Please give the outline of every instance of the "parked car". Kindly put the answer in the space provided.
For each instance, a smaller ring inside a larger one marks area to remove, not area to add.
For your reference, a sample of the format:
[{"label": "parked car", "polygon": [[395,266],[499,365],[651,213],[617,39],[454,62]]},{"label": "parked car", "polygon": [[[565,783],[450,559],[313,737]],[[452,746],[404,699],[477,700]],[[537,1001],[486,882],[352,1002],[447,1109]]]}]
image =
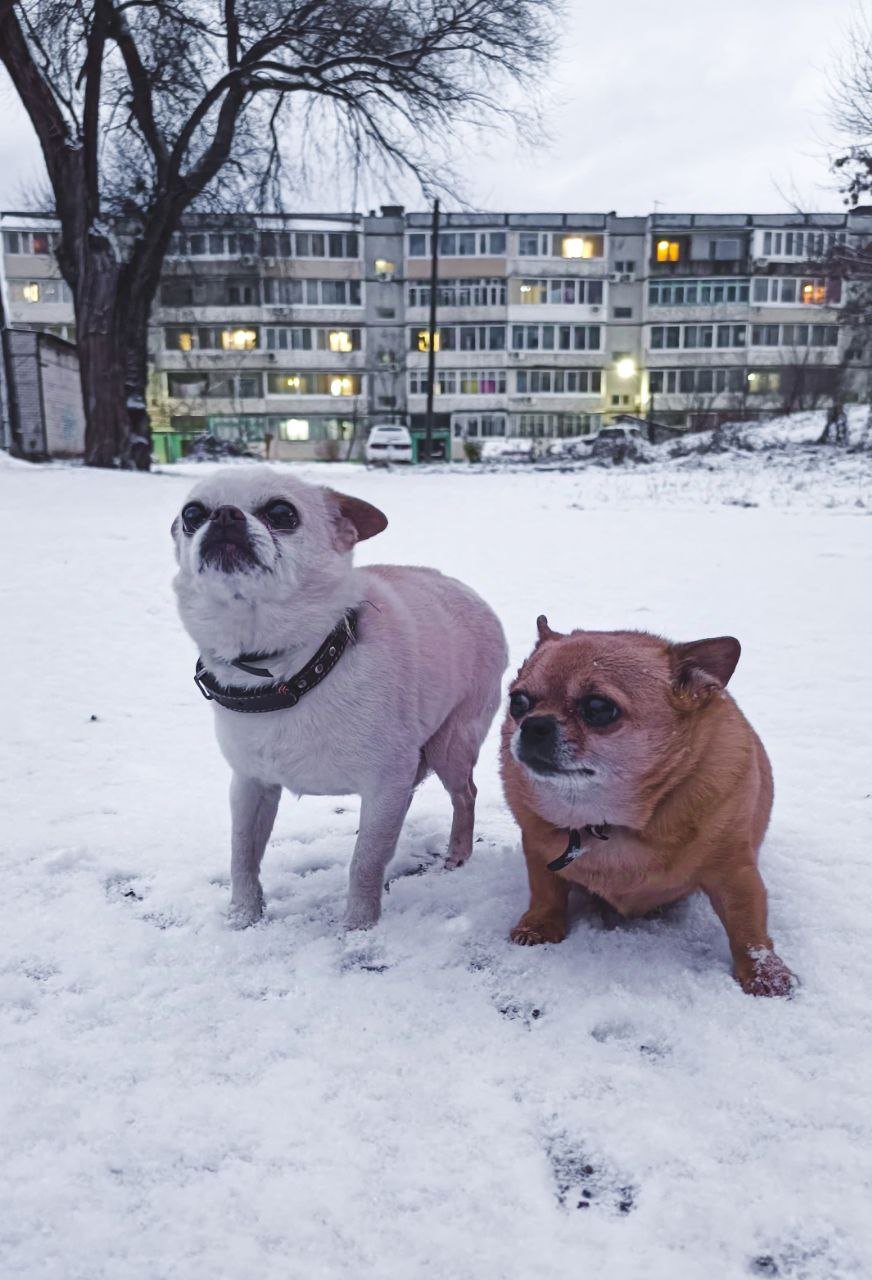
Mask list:
[{"label": "parked car", "polygon": [[398,462],[411,463],[413,459],[412,440],[408,428],[399,424],[374,424],[369,432],[365,447],[365,460],[369,463],[383,463]]},{"label": "parked car", "polygon": [[640,427],[627,424],[602,427],[594,436],[591,448],[591,455],[595,458],[611,458],[616,461],[621,461],[627,457],[637,457],[643,450],[644,442]]}]

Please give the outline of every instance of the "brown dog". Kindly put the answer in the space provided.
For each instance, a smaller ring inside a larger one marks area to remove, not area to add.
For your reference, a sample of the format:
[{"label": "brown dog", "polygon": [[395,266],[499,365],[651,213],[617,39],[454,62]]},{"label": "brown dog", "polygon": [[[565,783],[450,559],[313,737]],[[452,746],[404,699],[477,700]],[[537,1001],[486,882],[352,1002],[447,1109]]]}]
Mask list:
[{"label": "brown dog", "polygon": [[626,916],[642,914],[701,890],[707,894],[728,935],[736,977],[745,991],[757,995],[790,995],[794,977],[776,954],[767,931],[766,893],[756,859],[769,819],[773,793],[771,769],[763,745],[725,688],[738,662],[741,646],[730,636],[677,645],[643,632],[552,632],[543,616],[538,618],[539,642],[511,686],[509,710],[502,730],[502,772],[507,800],[521,828],[531,890],[530,906],[510,935],[516,943],[561,942],[566,935],[568,889],[575,883]]}]

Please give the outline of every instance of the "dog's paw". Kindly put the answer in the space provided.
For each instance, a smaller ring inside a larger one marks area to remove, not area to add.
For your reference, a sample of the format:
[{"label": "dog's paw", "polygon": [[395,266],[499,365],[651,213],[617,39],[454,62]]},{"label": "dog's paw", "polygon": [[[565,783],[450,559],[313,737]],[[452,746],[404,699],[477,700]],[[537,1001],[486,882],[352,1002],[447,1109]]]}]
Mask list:
[{"label": "dog's paw", "polygon": [[531,946],[546,943],[558,943],[564,940],[567,932],[565,916],[561,915],[546,915],[526,913],[510,933],[510,940],[519,945]]},{"label": "dog's paw", "polygon": [[342,922],[343,928],[346,932],[369,929],[377,925],[381,912],[381,902],[363,898],[355,898],[348,901]]},{"label": "dog's paw", "polygon": [[467,851],[459,851],[449,852],[445,859],[444,866],[446,870],[452,870],[464,866],[471,856],[471,850]]},{"label": "dog's paw", "polygon": [[231,903],[228,913],[227,920],[230,927],[237,930],[241,930],[257,924],[263,918],[264,905],[262,896],[259,897],[236,901]]},{"label": "dog's paw", "polygon": [[756,996],[789,998],[794,994],[798,986],[798,980],[786,965],[774,951],[762,948],[754,948],[736,966],[735,975],[744,992]]}]

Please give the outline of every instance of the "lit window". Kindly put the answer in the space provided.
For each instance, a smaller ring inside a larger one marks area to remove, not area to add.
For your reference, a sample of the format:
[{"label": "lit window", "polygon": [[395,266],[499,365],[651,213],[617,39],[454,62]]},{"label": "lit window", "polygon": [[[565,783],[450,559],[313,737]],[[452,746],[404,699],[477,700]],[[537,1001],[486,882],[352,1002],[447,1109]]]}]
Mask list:
[{"label": "lit window", "polygon": [[603,237],[599,236],[590,237],[570,235],[562,237],[560,244],[560,256],[565,258],[582,259],[588,259],[603,256]]},{"label": "lit window", "polygon": [[396,264],[389,260],[382,258],[376,258],[374,265],[375,271],[378,276],[388,278],[393,276],[396,270]]},{"label": "lit window", "polygon": [[331,379],[329,386],[330,394],[334,396],[349,396],[354,394],[354,378],[347,376],[339,376]]},{"label": "lit window", "polygon": [[332,330],[328,332],[328,342],[329,350],[333,352],[342,353],[351,352],[353,349],[351,335],[347,330]]},{"label": "lit window", "polygon": [[809,304],[823,304],[826,300],[826,285],[821,281],[803,281],[801,288],[801,302]]},{"label": "lit window", "polygon": [[299,375],[288,375],[283,380],[285,388],[292,392],[299,391],[301,384],[301,379]]},{"label": "lit window", "polygon": [[[429,330],[418,330],[416,344],[418,352],[429,352],[430,348],[430,339]],[[439,332],[434,333],[434,340],[433,349],[437,353],[440,349],[440,340],[441,336]]]},{"label": "lit window", "polygon": [[285,440],[309,440],[309,424],[308,420],[293,418],[281,420],[279,426],[279,438]]},{"label": "lit window", "polygon": [[257,345],[257,332],[253,329],[238,328],[233,330],[226,329],[221,332],[221,345],[224,350],[242,351],[255,349]]},{"label": "lit window", "polygon": [[193,348],[193,335],[191,331],[181,330],[176,335],[176,341],[177,349],[186,352],[190,352]]},{"label": "lit window", "polygon": [[25,283],[22,289],[22,296],[24,300],[30,303],[38,303],[40,300],[40,288],[38,283],[34,282]]},{"label": "lit window", "polygon": [[678,241],[664,239],[658,241],[656,245],[656,258],[657,262],[678,262],[680,255],[680,245]]}]

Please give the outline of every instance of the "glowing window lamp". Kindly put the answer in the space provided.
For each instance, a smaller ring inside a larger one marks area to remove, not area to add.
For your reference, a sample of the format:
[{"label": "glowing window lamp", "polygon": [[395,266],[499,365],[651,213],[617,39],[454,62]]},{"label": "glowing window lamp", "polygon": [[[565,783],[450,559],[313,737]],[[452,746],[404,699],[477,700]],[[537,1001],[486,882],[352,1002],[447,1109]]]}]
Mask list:
[{"label": "glowing window lamp", "polygon": [[348,330],[332,330],[328,332],[328,347],[331,352],[344,353],[351,352],[353,349],[351,335]]}]

